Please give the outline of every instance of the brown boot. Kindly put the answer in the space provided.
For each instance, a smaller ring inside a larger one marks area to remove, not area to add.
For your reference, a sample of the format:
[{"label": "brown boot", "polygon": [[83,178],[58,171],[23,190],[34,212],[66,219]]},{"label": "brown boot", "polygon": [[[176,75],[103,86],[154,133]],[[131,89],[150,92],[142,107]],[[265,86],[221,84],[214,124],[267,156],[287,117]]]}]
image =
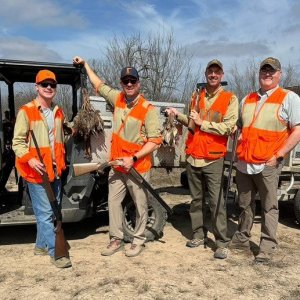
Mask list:
[{"label": "brown boot", "polygon": [[124,245],[124,244],[123,240],[117,239],[111,239],[110,243],[107,245],[106,249],[104,249],[101,253],[102,256],[110,256],[119,251],[123,249]]}]

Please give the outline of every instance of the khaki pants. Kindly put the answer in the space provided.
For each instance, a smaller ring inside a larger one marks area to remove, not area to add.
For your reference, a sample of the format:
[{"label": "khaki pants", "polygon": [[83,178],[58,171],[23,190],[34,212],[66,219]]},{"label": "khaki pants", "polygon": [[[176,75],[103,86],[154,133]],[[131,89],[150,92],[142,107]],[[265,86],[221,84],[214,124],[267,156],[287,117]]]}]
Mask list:
[{"label": "khaki pants", "polygon": [[239,199],[239,208],[242,210],[239,217],[238,231],[234,234],[233,239],[243,242],[248,241],[251,235],[250,233],[252,228],[255,215],[255,197],[257,192],[259,193],[261,204],[261,228],[260,251],[271,251],[277,244],[276,235],[279,213],[277,196],[277,192],[279,175],[282,168],[282,164],[277,167],[270,167],[266,166],[262,172],[258,174],[246,174],[237,170],[236,180],[238,189]]},{"label": "khaki pants", "polygon": [[204,167],[193,167],[188,162],[186,167],[188,180],[192,199],[190,207],[190,214],[193,233],[193,238],[202,239],[204,238],[204,218],[205,212],[203,211],[205,206],[205,186],[207,186],[208,192],[208,202],[211,214],[212,228],[216,241],[216,247],[226,247],[230,240],[227,236],[227,219],[226,210],[224,206],[224,200],[221,186],[223,166],[223,158],[222,158]]},{"label": "khaki pants", "polygon": [[[123,222],[123,212],[122,203],[125,197],[127,192],[129,192],[133,200],[136,207],[136,220],[135,225],[134,238],[133,243],[140,245],[144,243],[146,239],[144,233],[146,226],[148,215],[148,197],[147,190],[137,181],[130,175],[116,171],[112,168],[110,172],[108,181],[109,185],[109,194],[108,198],[109,214],[109,226],[110,238],[124,239],[123,228],[122,224]],[[147,181],[150,176],[150,172],[141,174]]]}]

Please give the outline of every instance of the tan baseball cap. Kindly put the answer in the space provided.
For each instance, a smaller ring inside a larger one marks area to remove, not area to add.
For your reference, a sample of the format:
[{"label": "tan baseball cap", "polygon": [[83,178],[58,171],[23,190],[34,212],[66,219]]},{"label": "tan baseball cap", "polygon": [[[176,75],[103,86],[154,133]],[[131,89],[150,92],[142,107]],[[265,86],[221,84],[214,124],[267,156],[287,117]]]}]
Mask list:
[{"label": "tan baseball cap", "polygon": [[260,69],[266,65],[269,65],[274,69],[278,71],[281,70],[281,65],[278,59],[271,57],[269,57],[265,59],[261,62],[260,67]]},{"label": "tan baseball cap", "polygon": [[218,59],[214,59],[210,61],[209,61],[207,65],[206,70],[213,65],[215,65],[219,66],[222,70],[223,72],[223,65]]}]

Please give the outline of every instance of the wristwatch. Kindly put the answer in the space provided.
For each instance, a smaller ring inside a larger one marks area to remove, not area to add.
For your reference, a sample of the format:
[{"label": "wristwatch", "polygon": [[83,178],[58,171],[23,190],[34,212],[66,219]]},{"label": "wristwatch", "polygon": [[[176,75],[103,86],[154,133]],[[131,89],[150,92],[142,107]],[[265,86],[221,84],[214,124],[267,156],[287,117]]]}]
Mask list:
[{"label": "wristwatch", "polygon": [[275,156],[278,163],[281,163],[284,159],[284,157],[280,155],[278,155],[276,154]]},{"label": "wristwatch", "polygon": [[133,160],[133,162],[135,162],[139,159],[134,155],[132,158]]}]

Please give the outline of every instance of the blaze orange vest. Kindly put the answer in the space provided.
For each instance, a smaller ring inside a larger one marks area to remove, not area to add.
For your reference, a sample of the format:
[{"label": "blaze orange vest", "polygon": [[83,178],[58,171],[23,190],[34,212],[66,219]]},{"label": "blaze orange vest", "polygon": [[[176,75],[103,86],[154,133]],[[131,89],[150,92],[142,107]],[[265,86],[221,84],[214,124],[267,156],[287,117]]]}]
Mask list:
[{"label": "blaze orange vest", "polygon": [[255,115],[255,110],[260,96],[256,93],[249,94],[244,103],[242,110],[242,116],[241,114],[243,125],[242,134],[242,138],[237,147],[237,154],[239,159],[249,163],[258,163],[256,164],[264,163],[272,157],[282,146],[288,138],[289,134],[287,123],[279,117],[279,110],[286,96],[287,92],[281,88],[279,88],[271,94],[262,106],[259,112]]},{"label": "blaze orange vest", "polygon": [[[29,128],[34,132],[48,176],[50,181],[54,181],[55,176],[53,168],[53,163],[51,147],[49,140],[48,126],[41,113],[33,100],[19,109],[25,111],[29,122]],[[63,124],[64,116],[62,110],[57,107],[54,110],[54,153],[57,175],[61,176],[63,170],[66,168],[65,163],[65,150],[63,140]],[[29,153],[24,155],[23,157],[16,157],[16,167],[20,175],[29,182],[34,183],[42,183],[42,178],[40,174],[29,166],[28,160],[34,157],[39,160],[39,158],[34,144],[31,135],[28,136]]]},{"label": "blaze orange vest", "polygon": [[[186,143],[186,154],[190,155],[195,158],[200,159],[205,159],[214,160],[225,156],[227,148],[227,144],[228,136],[224,136],[216,135],[209,133],[201,131],[199,126],[196,126],[194,134],[189,133]],[[201,119],[206,121],[219,123],[223,121],[223,117],[227,111],[230,101],[233,95],[231,92],[225,91],[221,91],[217,98],[212,105],[210,109],[206,110],[205,105],[205,89],[200,90],[199,103],[199,112]],[[191,103],[191,107],[195,107],[194,103],[197,95],[194,94]]]},{"label": "blaze orange vest", "polygon": [[[141,135],[141,131],[148,109],[153,106],[149,103],[140,95],[137,103],[125,117],[124,114],[124,110],[127,106],[124,93],[122,91],[118,97],[115,105],[114,114],[114,126],[112,135],[111,154],[111,160],[113,160],[124,157],[134,156],[144,145],[147,141],[146,137]],[[149,171],[152,165],[151,153],[135,162],[133,165],[139,173],[143,173]],[[121,167],[113,167],[119,171],[125,173],[125,170]]]}]

